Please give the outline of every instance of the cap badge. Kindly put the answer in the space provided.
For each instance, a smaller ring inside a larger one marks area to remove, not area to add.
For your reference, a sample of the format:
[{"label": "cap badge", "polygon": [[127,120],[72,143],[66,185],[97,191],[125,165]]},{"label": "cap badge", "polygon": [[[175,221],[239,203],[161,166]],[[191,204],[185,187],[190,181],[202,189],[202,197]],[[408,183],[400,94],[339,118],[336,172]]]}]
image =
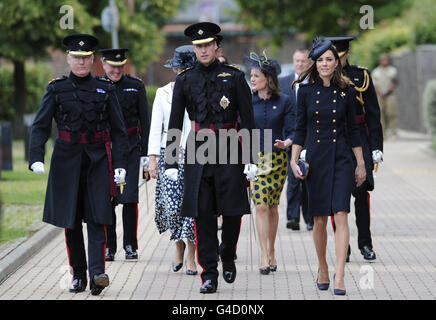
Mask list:
[{"label": "cap badge", "polygon": [[82,41],[81,40],[78,44],[81,46],[83,46],[85,43]]},{"label": "cap badge", "polygon": [[340,93],[340,94],[342,98],[344,98],[346,94],[343,92]]},{"label": "cap badge", "polygon": [[230,103],[229,99],[227,97],[223,96],[220,101],[220,106],[224,109],[226,109]]},{"label": "cap badge", "polygon": [[205,32],[201,29],[199,29],[197,33],[200,35],[201,35]]},{"label": "cap badge", "polygon": [[119,58],[122,56],[119,54],[118,54],[114,57]]}]

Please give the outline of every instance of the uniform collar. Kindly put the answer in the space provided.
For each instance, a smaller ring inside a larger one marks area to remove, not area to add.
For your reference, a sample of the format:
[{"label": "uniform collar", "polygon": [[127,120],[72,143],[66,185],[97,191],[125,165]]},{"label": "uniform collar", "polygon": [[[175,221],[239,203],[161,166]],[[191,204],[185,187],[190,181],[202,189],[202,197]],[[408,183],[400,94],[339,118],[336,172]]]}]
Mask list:
[{"label": "uniform collar", "polygon": [[200,69],[205,71],[208,72],[214,69],[220,65],[219,60],[217,59],[215,59],[210,65],[206,66],[204,65],[199,62],[198,63]]},{"label": "uniform collar", "polygon": [[87,76],[83,77],[79,77],[75,75],[71,70],[70,73],[69,78],[73,80],[74,82],[79,83],[83,83],[87,81],[91,80],[92,77],[90,72]]}]

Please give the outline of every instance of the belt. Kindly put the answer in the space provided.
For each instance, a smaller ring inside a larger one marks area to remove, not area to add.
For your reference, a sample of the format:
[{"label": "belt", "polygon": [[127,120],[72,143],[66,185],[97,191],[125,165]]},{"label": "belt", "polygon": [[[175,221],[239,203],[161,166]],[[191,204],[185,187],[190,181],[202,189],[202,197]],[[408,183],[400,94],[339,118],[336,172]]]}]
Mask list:
[{"label": "belt", "polygon": [[369,136],[369,129],[365,118],[365,114],[360,114],[362,115],[356,115],[356,124],[364,124],[367,136]]},{"label": "belt", "polygon": [[[111,149],[110,133],[107,129],[106,131],[102,131],[95,133],[94,140],[91,142],[86,138],[86,134],[82,133],[80,136],[79,143],[82,144],[94,143],[103,142],[105,143],[105,147],[108,159],[108,166],[110,182],[110,193],[111,197],[117,197],[117,189],[114,180],[114,173],[112,164]],[[71,132],[62,130],[59,130],[58,135],[59,139],[67,142],[71,142]]]},{"label": "belt", "polygon": [[141,128],[139,126],[135,126],[135,127],[128,128],[127,131],[128,136],[133,136],[141,133]]},{"label": "belt", "polygon": [[361,114],[363,115],[356,115],[356,122],[357,124],[366,123],[365,116],[365,114]]},{"label": "belt", "polygon": [[225,130],[232,129],[238,129],[238,122],[232,123],[224,123],[222,124],[220,129],[215,128],[215,125],[213,124],[209,124],[207,127],[203,128],[200,127],[200,123],[195,122],[195,132],[199,132],[203,130],[208,131],[206,130],[211,130],[215,133],[218,133],[221,129]]},{"label": "belt", "polygon": [[[92,143],[105,142],[110,140],[110,135],[109,131],[105,130],[107,131],[102,131],[95,133],[94,140],[90,142],[87,138],[85,133],[81,133],[78,143],[83,144]],[[59,130],[58,135],[59,139],[67,142],[71,142],[71,132],[62,130]]]}]

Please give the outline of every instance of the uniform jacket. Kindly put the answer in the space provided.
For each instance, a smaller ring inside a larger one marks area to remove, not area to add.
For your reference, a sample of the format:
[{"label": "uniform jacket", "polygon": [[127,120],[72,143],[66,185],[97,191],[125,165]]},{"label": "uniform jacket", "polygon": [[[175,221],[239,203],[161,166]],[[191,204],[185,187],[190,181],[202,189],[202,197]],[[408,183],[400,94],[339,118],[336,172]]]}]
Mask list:
[{"label": "uniform jacket", "polygon": [[[333,84],[329,87],[324,87],[322,81],[319,77],[314,83],[301,85],[298,94],[297,123],[294,144],[303,146],[306,141],[306,159],[309,164],[309,173],[307,179],[307,184],[309,196],[309,212],[310,216],[327,215],[342,210],[349,211],[349,204],[352,188],[352,181],[350,177],[354,177],[352,167],[352,147],[361,146],[359,130],[355,120],[357,100],[355,98],[356,92],[352,86],[342,89]],[[337,200],[336,194],[344,196]],[[341,189],[333,189],[339,186]]]},{"label": "uniform jacket", "polygon": [[[282,93],[279,98],[273,98],[265,100],[260,98],[257,93],[254,93],[252,99],[256,128],[261,129],[260,138],[260,151],[264,152],[266,145],[268,148],[267,150],[278,151],[282,150],[273,146],[276,139],[283,140],[289,139],[293,140],[296,120],[296,106],[291,101],[290,97]],[[271,141],[264,141],[264,129],[272,129],[272,137]]]},{"label": "uniform jacket", "polygon": [[[124,188],[123,194],[118,193],[116,200],[119,203],[138,203],[138,188],[140,156],[147,156],[148,141],[150,122],[148,110],[148,105],[145,86],[142,81],[129,75],[123,75],[121,79],[115,83],[115,90],[122,112],[125,125],[128,131],[129,141],[129,150],[127,170],[126,180],[126,184]],[[134,134],[134,128],[139,128]]]},{"label": "uniform jacket", "polygon": [[[236,123],[239,117],[239,127],[251,131],[255,126],[254,121],[251,94],[243,73],[234,67],[219,63],[217,59],[207,67],[198,62],[194,67],[178,75],[176,79],[173,96],[171,114],[169,124],[169,130],[174,129],[182,130],[185,107],[190,119],[195,122],[202,128],[207,128],[210,124],[216,129],[221,129],[223,124]],[[239,215],[250,213],[250,209],[245,186],[245,177],[243,173],[244,165],[239,161],[238,164],[231,164],[217,165],[216,178],[220,181],[215,184],[217,188],[217,202],[219,214],[228,215]],[[185,177],[184,200],[182,208],[182,216],[198,217],[198,195],[204,164],[197,163],[197,159],[193,164],[185,163]],[[224,107],[221,102],[225,96],[230,103]],[[166,168],[177,168],[177,163],[171,164],[166,163]],[[227,144],[227,163],[229,163],[231,153]],[[196,151],[203,142],[195,142]],[[186,155],[188,157],[190,153],[188,137],[188,143]],[[217,158],[219,154],[219,142],[217,142]],[[167,152],[169,145],[174,142],[169,140],[167,144]],[[238,144],[238,154],[242,147]]]},{"label": "uniform jacket", "polygon": [[377,150],[383,151],[383,133],[380,118],[380,108],[378,103],[377,96],[370,73],[366,68],[351,65],[347,64],[343,69],[344,74],[349,77],[354,84],[357,91],[357,96],[359,103],[357,104],[356,115],[364,115],[365,123],[359,123],[360,134],[362,143],[362,150],[365,162],[367,182],[367,189],[370,191],[374,189],[374,180],[372,172],[373,168],[372,151]]},{"label": "uniform jacket", "polygon": [[72,73],[68,76],[49,83],[31,129],[30,140],[30,153],[29,168],[35,161],[44,162],[45,151],[44,146],[50,135],[53,118],[56,122],[58,130],[70,132],[71,142],[56,139],[52,156],[44,208],[43,221],[64,228],[73,228],[78,205],[79,183],[82,156],[85,152],[90,159],[90,166],[86,168],[88,179],[88,195],[91,202],[85,209],[85,217],[97,223],[104,224],[112,223],[111,213],[109,164],[105,142],[87,143],[79,143],[81,134],[85,134],[88,141],[94,141],[96,134],[109,130],[112,143],[112,168],[126,168],[127,162],[128,143],[126,130],[114,90],[114,86],[106,80],[98,80],[90,75],[84,78],[79,78]]}]

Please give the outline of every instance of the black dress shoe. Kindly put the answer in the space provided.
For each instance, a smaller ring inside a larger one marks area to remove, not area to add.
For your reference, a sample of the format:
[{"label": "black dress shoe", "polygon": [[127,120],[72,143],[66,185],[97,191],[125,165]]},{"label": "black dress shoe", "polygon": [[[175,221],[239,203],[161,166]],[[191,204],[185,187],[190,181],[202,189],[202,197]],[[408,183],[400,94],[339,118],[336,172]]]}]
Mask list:
[{"label": "black dress shoe", "polygon": [[138,255],[135,249],[130,245],[126,245],[125,250],[125,259],[128,260],[134,259],[138,259]]},{"label": "black dress shoe", "polygon": [[306,227],[308,231],[312,231],[314,226],[312,225],[314,224],[308,223],[306,226]]},{"label": "black dress shoe", "polygon": [[203,284],[200,289],[200,293],[206,294],[209,293],[215,293],[217,289],[217,287],[216,283],[211,280],[205,280]]},{"label": "black dress shoe", "polygon": [[69,288],[69,292],[76,293],[82,292],[86,289],[87,283],[86,275],[84,278],[78,277],[73,279],[73,280]]},{"label": "black dress shoe", "polygon": [[235,281],[237,270],[236,272],[236,267],[234,261],[230,261],[232,262],[228,262],[224,263],[223,261],[223,276],[224,280],[228,283],[232,283]]},{"label": "black dress shoe", "polygon": [[93,295],[99,295],[102,291],[103,289],[109,285],[109,278],[107,274],[103,273],[102,274],[94,275],[91,281],[90,287],[92,296]]},{"label": "black dress shoe", "polygon": [[298,221],[296,219],[292,219],[288,221],[286,226],[288,229],[292,229],[292,230],[296,231],[300,230],[300,226]]},{"label": "black dress shoe", "polygon": [[376,255],[374,251],[368,246],[364,246],[362,247],[364,248],[360,249],[361,253],[363,256],[365,260],[374,260],[376,259]]},{"label": "black dress shoe", "polygon": [[105,259],[107,261],[114,261],[115,252],[111,249],[110,248],[106,248],[106,252]]},{"label": "black dress shoe", "polygon": [[183,261],[184,253],[186,248],[186,244],[182,241],[183,247],[182,262],[180,263],[176,263],[172,262],[172,270],[175,272],[179,271],[183,266]]}]

